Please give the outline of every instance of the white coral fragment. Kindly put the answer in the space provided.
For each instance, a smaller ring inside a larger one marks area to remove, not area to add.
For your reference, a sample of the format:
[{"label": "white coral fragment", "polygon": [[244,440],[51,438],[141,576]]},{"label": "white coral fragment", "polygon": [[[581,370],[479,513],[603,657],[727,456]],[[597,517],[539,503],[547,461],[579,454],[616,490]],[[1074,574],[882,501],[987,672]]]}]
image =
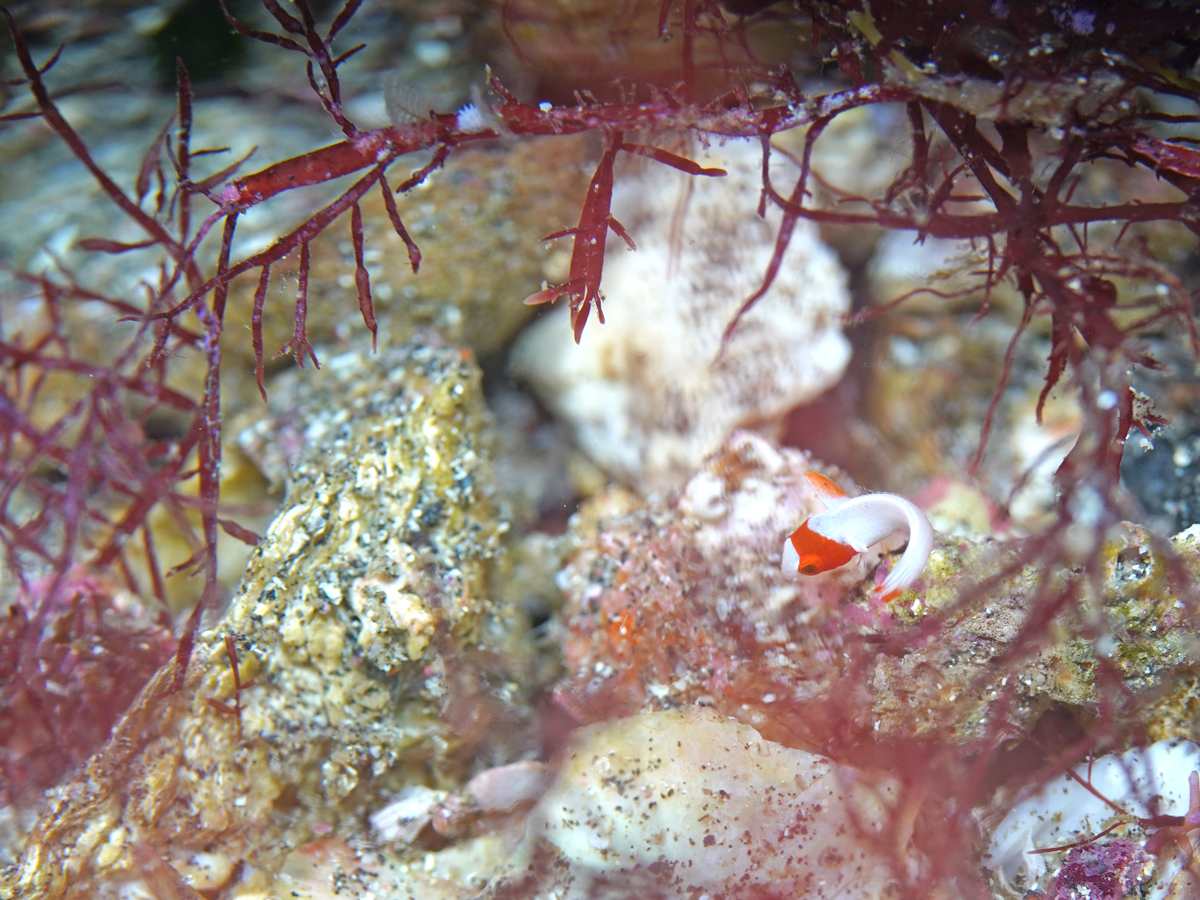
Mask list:
[{"label": "white coral fragment", "polygon": [[447,792],[435,790],[422,785],[416,785],[407,788],[395,797],[392,801],[369,817],[371,826],[384,841],[410,844],[431,820],[436,806],[447,798]]}]

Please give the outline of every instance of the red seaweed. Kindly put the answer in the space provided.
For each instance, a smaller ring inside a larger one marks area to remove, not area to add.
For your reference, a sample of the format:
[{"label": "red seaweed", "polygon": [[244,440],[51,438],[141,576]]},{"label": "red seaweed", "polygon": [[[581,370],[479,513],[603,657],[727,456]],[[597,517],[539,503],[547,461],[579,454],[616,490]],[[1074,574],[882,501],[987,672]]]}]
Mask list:
[{"label": "red seaweed", "polygon": [[[257,273],[250,327],[257,386],[265,398],[265,358],[284,353],[318,362],[307,331],[310,242],[347,216],[359,315],[373,336],[376,328],[360,202],[378,183],[389,219],[417,273],[422,253],[401,217],[404,196],[433,176],[459,148],[482,142],[593,133],[602,146],[577,224],[548,235],[573,238],[568,280],[530,296],[530,304],[567,297],[577,342],[594,306],[600,323],[606,241],[610,230],[633,249],[636,239],[610,213],[621,156],[641,156],[696,177],[724,174],[657,145],[681,133],[700,143],[728,138],[756,139],[762,147],[762,188],[745,201],[781,217],[770,264],[731,322],[713,322],[728,347],[744,314],[769,293],[797,224],[865,225],[972,243],[988,262],[975,273],[982,316],[1001,283],[1015,288],[1023,308],[992,401],[983,418],[975,469],[981,466],[1000,397],[1012,375],[1017,348],[1037,322],[1047,322],[1050,344],[1037,415],[1050,392],[1067,382],[1080,397],[1084,432],[1056,472],[1059,500],[1052,522],[1036,535],[1011,543],[1011,562],[963,588],[955,604],[928,622],[878,635],[864,652],[902,657],[961,612],[983,606],[997,587],[1029,565],[1050,574],[1033,585],[1019,636],[995,663],[1011,670],[1042,647],[1057,618],[1100,590],[1105,571],[1101,548],[1118,522],[1138,515],[1119,485],[1119,463],[1131,428],[1150,432],[1157,419],[1135,392],[1129,369],[1159,366],[1141,339],[1153,328],[1173,327],[1200,356],[1192,292],[1182,278],[1138,248],[1148,226],[1200,234],[1194,199],[1200,184],[1200,150],[1169,130],[1198,123],[1192,70],[1200,49],[1200,13],[1183,7],[1095,9],[1069,0],[1036,6],[969,0],[832,4],[802,1],[786,15],[811,29],[811,67],[836,62],[834,89],[807,95],[789,68],[758,72],[730,64],[715,74],[728,87],[717,94],[696,55],[699,38],[738,39],[735,8],[757,14],[763,3],[658,3],[657,32],[681,35],[678,67],[669,82],[634,86],[603,104],[581,89],[570,104],[523,102],[493,77],[485,127],[464,127],[452,112],[370,131],[358,127],[344,105],[338,70],[362,45],[335,51],[335,39],[359,8],[358,0],[344,2],[325,29],[306,0],[294,0],[294,15],[274,0],[261,0],[281,33],[250,28],[221,6],[237,34],[303,58],[308,83],[343,139],[239,176],[250,156],[194,181],[192,137],[192,87],[184,65],[177,67],[178,110],[142,154],[131,192],[99,165],[48,87],[59,52],[39,65],[11,13],[3,9],[30,104],[0,116],[5,123],[39,121],[59,138],[141,237],[127,242],[94,235],[78,242],[84,251],[117,254],[154,248],[162,254],[156,277],[136,299],[88,287],[65,266],[40,275],[6,268],[17,288],[43,310],[43,331],[0,336],[0,540],[24,601],[5,627],[3,697],[36,697],[40,627],[53,615],[121,588],[167,605],[169,588],[149,517],[162,511],[193,554],[183,566],[203,576],[201,598],[179,633],[174,685],[181,685],[201,615],[218,602],[217,531],[251,542],[256,538],[222,509],[220,372],[229,286],[239,274]],[[903,111],[909,136],[905,168],[878,196],[850,195],[822,182],[811,166],[815,144],[840,115],[891,104]],[[239,216],[282,192],[350,176],[354,183],[263,249],[238,259],[233,244]],[[270,274],[299,250],[292,337],[282,348],[265,347],[262,323]],[[1090,740],[1111,737],[1137,706],[1111,659],[1097,656],[1098,725]],[[66,320],[83,306],[130,325],[130,337],[100,362],[84,353]],[[1099,168],[1121,174],[1152,173],[1179,196],[1144,202],[1117,176],[1111,196],[1087,198],[1083,176]],[[777,187],[769,174],[776,133],[807,126],[796,182]],[[1198,599],[1195,584],[1164,538],[1151,537],[1152,547],[1194,621]],[[205,377],[184,389],[167,377],[184,350],[203,356]],[[992,755],[982,750],[969,762],[963,795],[977,800]],[[395,162],[423,150],[429,161],[393,188],[386,174]],[[52,378],[74,378],[78,399],[46,412]],[[1011,692],[999,698],[986,743],[992,751],[1012,736],[1002,714]],[[1080,637],[1099,640],[1111,627],[1102,617],[1089,621]],[[209,233],[220,236],[215,266],[198,252]],[[156,415],[179,423],[169,438],[155,434]],[[1185,115],[1167,114],[1163,97],[1193,105]],[[908,296],[857,316],[857,323],[885,314]],[[53,732],[45,697],[29,707]],[[105,579],[103,589],[80,586],[80,570]],[[527,13],[508,4],[501,27]],[[633,648],[627,616],[616,631]],[[1129,284],[1154,284],[1160,289],[1137,295]],[[1079,558],[1080,532],[1093,548]]]},{"label": "red seaweed", "polygon": [[176,649],[169,618],[159,605],[146,606],[105,578],[74,568],[64,578],[46,577],[32,581],[0,615],[0,802],[29,799],[57,783],[107,740],[113,724],[144,684]]},{"label": "red seaweed", "polygon": [[[0,507],[0,538],[19,573],[27,564],[65,571],[77,560],[89,559],[101,568],[116,564],[135,593],[145,590],[123,549],[131,536],[142,537],[152,591],[166,603],[148,516],[165,504],[193,549],[192,559],[175,570],[194,569],[204,575],[202,598],[180,637],[176,686],[182,677],[201,612],[217,602],[216,536],[218,529],[252,540],[253,535],[219,517],[221,448],[220,378],[224,317],[230,282],[245,271],[259,273],[250,327],[258,387],[265,397],[262,315],[270,269],[299,247],[299,274],[292,339],[280,351],[317,361],[306,332],[309,242],[349,211],[359,309],[369,331],[375,328],[359,202],[378,181],[393,228],[406,245],[414,272],[421,252],[403,224],[395,199],[423,183],[461,145],[498,138],[501,132],[546,137],[594,131],[610,135],[578,227],[561,233],[575,236],[571,281],[559,292],[569,294],[580,332],[592,304],[599,305],[605,233],[610,227],[632,246],[633,241],[607,211],[618,153],[642,155],[692,174],[719,175],[663,148],[623,140],[624,128],[651,125],[733,134],[759,130],[762,120],[779,129],[799,117],[712,105],[695,107],[665,92],[650,103],[552,109],[521,103],[493,82],[502,102],[492,110],[496,128],[462,130],[454,114],[437,114],[410,125],[362,132],[343,110],[337,71],[355,49],[335,55],[331,43],[359,6],[347,1],[323,34],[305,0],[296,3],[299,19],[271,0],[263,3],[286,34],[250,29],[225,10],[230,25],[242,35],[305,56],[312,87],[347,139],[270,165],[250,175],[234,177],[246,158],[200,181],[192,181],[190,162],[203,152],[191,149],[192,92],[186,68],[178,66],[179,107],[173,133],[169,122],[144,153],[132,197],[96,163],[82,138],[61,112],[45,80],[59,54],[39,67],[11,14],[3,10],[35,108],[0,116],[4,122],[40,117],[87,168],[110,201],[147,235],[133,243],[88,237],[80,248],[110,254],[158,246],[168,258],[142,306],[77,285],[70,271],[60,271],[63,282],[15,271],[13,275],[40,295],[53,330],[43,338],[0,345],[8,377],[0,408],[8,439],[4,461],[4,498],[24,489],[36,493],[43,513],[23,524],[11,506]],[[286,190],[322,183],[367,169],[345,192],[259,253],[234,260],[233,245],[239,215]],[[105,304],[119,318],[140,322],[137,337],[103,365],[78,361],[58,310],[67,302]],[[83,401],[45,428],[32,415],[45,375],[61,369],[92,381]],[[206,359],[206,378],[189,394],[163,386],[171,356],[182,345],[198,349]],[[182,439],[167,443],[135,438],[154,409],[166,406],[188,419]],[[432,159],[394,189],[387,184],[386,169],[404,154],[432,149]],[[215,268],[207,274],[196,256],[201,242],[220,223],[220,248]],[[140,208],[152,181],[169,184],[162,157],[168,157],[175,186],[160,192],[154,216]],[[58,487],[43,482],[34,473],[46,464],[79,473]],[[217,208],[196,224],[190,214],[192,194],[210,198]],[[123,421],[125,399],[138,394],[148,402],[138,421]],[[105,442],[121,438],[123,466],[107,467]],[[186,311],[198,316],[200,331],[182,326]],[[198,476],[196,496],[180,490],[181,483]],[[140,351],[142,334],[154,335],[150,353]],[[189,522],[188,510],[200,514],[199,531]],[[70,467],[71,460],[89,461],[83,468]]]}]

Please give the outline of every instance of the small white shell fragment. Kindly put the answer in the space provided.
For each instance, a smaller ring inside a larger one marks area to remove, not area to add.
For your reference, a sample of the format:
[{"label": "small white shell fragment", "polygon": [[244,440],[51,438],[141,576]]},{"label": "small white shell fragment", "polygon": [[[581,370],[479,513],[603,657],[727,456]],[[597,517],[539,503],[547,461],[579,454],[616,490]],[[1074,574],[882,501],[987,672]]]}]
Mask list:
[{"label": "small white shell fragment", "polygon": [[432,818],[434,808],[448,797],[447,792],[435,790],[421,784],[404,789],[391,803],[369,816],[369,820],[372,827],[384,841],[396,841],[404,844],[411,843]]},{"label": "small white shell fragment", "polygon": [[545,764],[537,761],[527,760],[487,769],[474,777],[466,785],[466,793],[472,797],[482,812],[502,812],[510,810],[521,804],[534,801],[541,795],[545,780]]},{"label": "small white shell fragment", "polygon": [[216,890],[228,882],[233,872],[235,860],[221,851],[199,852],[192,855],[185,866],[179,870],[197,891]]}]

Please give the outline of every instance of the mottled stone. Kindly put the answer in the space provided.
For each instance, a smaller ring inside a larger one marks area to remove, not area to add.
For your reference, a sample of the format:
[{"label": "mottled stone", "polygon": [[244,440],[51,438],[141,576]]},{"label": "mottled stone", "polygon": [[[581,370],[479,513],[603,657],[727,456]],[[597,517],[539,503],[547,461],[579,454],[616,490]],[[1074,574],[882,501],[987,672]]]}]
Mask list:
[{"label": "mottled stone", "polygon": [[885,775],[840,765],[826,758],[766,741],[753,728],[702,709],[644,714],[579,730],[565,751],[555,779],[531,817],[525,843],[510,874],[495,885],[489,896],[555,896],[577,900],[642,896],[688,898],[705,895],[733,898],[772,896],[864,900],[902,896],[900,881],[920,864],[904,837],[885,841],[900,797],[899,783]]},{"label": "mottled stone", "polygon": [[1044,384],[1044,362],[1050,350],[1050,340],[1030,332],[1014,349],[1014,366],[1004,390],[995,398],[1004,370],[1005,354],[1015,335],[1015,324],[1000,311],[979,320],[972,311],[909,315],[904,308],[882,320],[864,390],[864,415],[873,427],[871,453],[878,455],[889,478],[900,484],[915,484],[939,476],[959,480],[970,471],[985,436],[980,426],[997,398],[982,465],[972,478],[986,494],[1004,505],[1010,518],[1027,528],[1044,526],[1057,498],[1052,475],[1073,444],[1084,419],[1072,390],[1057,390],[1046,400],[1041,425],[1036,420],[1036,405]]},{"label": "mottled stone", "polygon": [[[496,601],[494,583],[506,529],[495,508],[489,464],[489,422],[472,358],[458,349],[412,344],[374,357],[357,353],[337,358],[310,385],[324,400],[303,429],[309,443],[290,476],[287,501],[256,549],[239,590],[221,621],[200,634],[181,691],[170,694],[171,666],[161,671],[118,727],[113,740],[74,781],[59,788],[27,845],[16,875],[16,890],[55,898],[89,884],[98,889],[149,875],[132,848],[149,846],[163,861],[217,889],[225,857],[274,872],[288,850],[322,835],[352,833],[384,797],[408,783],[459,784],[481,763],[502,763],[530,749],[525,623],[519,612]],[[225,640],[235,645],[243,689],[237,693]]]},{"label": "mottled stone", "polygon": [[[616,6],[603,0],[525,0],[518,16],[500,0],[492,0],[474,8],[469,20],[477,53],[493,66],[508,87],[523,86],[531,94],[559,104],[576,103],[575,91],[604,102],[626,102],[631,85],[664,84],[679,76],[684,29],[676,12],[660,21],[660,5],[650,0],[636,0]],[[725,94],[730,89],[728,71],[769,71],[795,58],[795,47],[806,39],[803,25],[784,17],[737,16],[738,39],[732,40],[722,27],[689,29],[687,40],[690,73],[689,90],[699,103]]]},{"label": "mottled stone", "polygon": [[1050,129],[1063,127],[1069,122],[1096,117],[1118,117],[1112,101],[1126,89],[1126,83],[1121,75],[1105,70],[1092,70],[1086,78],[1048,78],[1024,77],[1018,90],[1007,88],[1003,82],[963,75],[929,74],[899,54],[884,64],[885,80],[907,87],[930,100],[952,104],[957,108],[982,120],[1001,119],[1028,123]]}]

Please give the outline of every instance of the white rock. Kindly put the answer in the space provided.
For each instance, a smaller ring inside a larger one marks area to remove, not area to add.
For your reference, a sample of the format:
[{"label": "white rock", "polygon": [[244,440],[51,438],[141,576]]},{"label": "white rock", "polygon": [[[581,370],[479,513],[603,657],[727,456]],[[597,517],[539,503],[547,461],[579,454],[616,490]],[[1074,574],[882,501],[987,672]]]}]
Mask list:
[{"label": "white rock", "polygon": [[[744,300],[758,288],[771,257],[780,216],[776,210],[760,220],[754,208],[761,186],[759,147],[753,142],[731,141],[697,156],[704,165],[726,167],[727,177],[690,177],[653,162],[639,175],[619,174],[612,210],[639,246],[630,253],[619,240],[609,242],[603,280],[605,325],[592,314],[578,347],[572,340],[565,304],[527,330],[514,350],[513,368],[555,412],[570,423],[582,448],[601,466],[645,491],[676,486],[738,426],[777,424],[790,409],[815,397],[839,379],[850,356],[839,318],[850,308],[845,272],[809,222],[798,222],[775,284],[742,321],[723,360],[714,365],[724,329]],[[776,153],[772,179],[781,190],[789,190],[796,176],[782,154]]]},{"label": "white rock", "polygon": [[884,831],[895,819],[890,813],[898,792],[891,778],[838,765],[828,759],[767,741],[749,726],[696,707],[684,712],[650,713],[580,729],[551,786],[531,816],[525,848],[551,846],[560,856],[546,867],[554,883],[536,885],[540,897],[552,890],[560,899],[645,896],[666,898],[786,896],[846,900],[887,897],[896,887],[891,854],[904,840]]},{"label": "white rock", "polygon": [[[1200,768],[1200,746],[1190,741],[1164,739],[1146,748],[1106,756],[1073,768],[1078,780],[1065,772],[1048,782],[1040,791],[1018,802],[992,831],[982,864],[995,872],[1002,887],[1029,889],[1044,886],[1052,866],[1057,865],[1066,854],[1038,854],[1031,851],[1069,845],[1096,835],[1115,822],[1129,820],[1129,816],[1120,816],[1100,795],[1137,818],[1151,815],[1151,799],[1157,797],[1156,815],[1183,815],[1189,810],[1189,774]],[[1179,867],[1160,867],[1155,882],[1145,888],[1147,897],[1164,897]],[[1119,833],[1139,840],[1144,833],[1133,825]],[[1089,780],[1096,794],[1079,782]]]}]

